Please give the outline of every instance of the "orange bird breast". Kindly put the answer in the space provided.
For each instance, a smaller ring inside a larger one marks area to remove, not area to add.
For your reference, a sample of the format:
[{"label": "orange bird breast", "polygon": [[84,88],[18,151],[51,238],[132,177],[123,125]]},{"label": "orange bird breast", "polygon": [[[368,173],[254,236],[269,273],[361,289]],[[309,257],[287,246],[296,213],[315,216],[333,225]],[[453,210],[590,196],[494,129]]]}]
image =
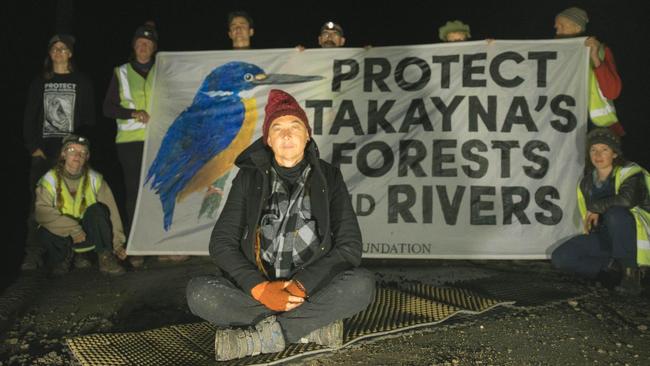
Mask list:
[{"label": "orange bird breast", "polygon": [[233,167],[235,160],[240,153],[251,144],[256,125],[257,117],[257,111],[255,99],[242,99],[245,109],[245,114],[243,123],[239,131],[229,146],[222,151],[205,164],[189,182],[185,188],[181,191],[177,197],[177,202],[181,201],[192,193],[205,190],[206,189],[225,174]]}]

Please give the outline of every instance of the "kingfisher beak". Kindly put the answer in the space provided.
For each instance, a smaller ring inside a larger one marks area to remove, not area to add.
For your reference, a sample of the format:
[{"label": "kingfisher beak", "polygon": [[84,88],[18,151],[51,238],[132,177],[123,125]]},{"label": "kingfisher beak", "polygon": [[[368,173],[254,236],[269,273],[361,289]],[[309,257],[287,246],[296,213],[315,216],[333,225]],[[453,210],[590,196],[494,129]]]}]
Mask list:
[{"label": "kingfisher beak", "polygon": [[250,83],[257,85],[282,84],[290,84],[306,82],[325,79],[321,76],[307,76],[288,74],[259,74],[254,77],[256,78]]}]

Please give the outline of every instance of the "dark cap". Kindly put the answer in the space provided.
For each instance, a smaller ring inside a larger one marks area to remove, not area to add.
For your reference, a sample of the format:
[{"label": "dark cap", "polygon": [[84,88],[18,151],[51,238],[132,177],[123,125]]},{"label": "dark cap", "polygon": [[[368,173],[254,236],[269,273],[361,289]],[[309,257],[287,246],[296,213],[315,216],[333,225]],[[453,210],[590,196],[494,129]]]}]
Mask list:
[{"label": "dark cap", "polygon": [[75,39],[73,36],[66,34],[55,34],[49,41],[48,46],[48,50],[50,50],[53,45],[57,42],[61,42],[65,44],[68,49],[72,52],[74,47]]},{"label": "dark cap", "polygon": [[621,156],[622,154],[620,138],[615,134],[608,128],[598,127],[600,128],[595,128],[587,134],[587,151],[588,153],[592,145],[597,144],[604,144],[609,146],[617,155]]},{"label": "dark cap", "polygon": [[88,138],[81,136],[73,134],[71,134],[63,138],[62,143],[62,151],[65,150],[67,146],[73,144],[77,144],[85,146],[89,149],[90,147],[90,143],[88,139]]},{"label": "dark cap", "polygon": [[320,32],[321,33],[326,30],[332,30],[337,32],[342,37],[344,36],[344,32],[342,27],[338,24],[334,22],[330,21],[328,21],[321,27]]},{"label": "dark cap", "polygon": [[133,43],[139,38],[144,38],[149,40],[158,45],[158,35],[156,29],[153,25],[149,23],[138,27],[135,32],[133,38]]}]

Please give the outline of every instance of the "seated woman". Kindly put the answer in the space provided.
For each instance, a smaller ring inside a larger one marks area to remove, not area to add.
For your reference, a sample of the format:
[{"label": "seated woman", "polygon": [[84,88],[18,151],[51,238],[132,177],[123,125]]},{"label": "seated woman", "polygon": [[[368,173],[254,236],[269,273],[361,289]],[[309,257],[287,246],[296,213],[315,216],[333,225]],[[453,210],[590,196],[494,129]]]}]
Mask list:
[{"label": "seated woman", "polygon": [[100,174],[89,168],[87,162],[90,156],[88,139],[80,136],[70,135],[63,139],[63,144],[57,165],[41,178],[36,190],[35,217],[38,224],[38,236],[48,255],[48,263],[53,275],[62,275],[68,271],[73,260],[75,268],[83,268],[91,266],[87,253],[97,252],[100,272],[111,274],[120,274],[125,272],[124,268],[118,263],[113,253],[123,260],[127,257],[124,248],[125,238],[119,213],[111,190]]},{"label": "seated woman", "polygon": [[187,285],[187,300],[191,312],[218,326],[215,336],[215,359],[223,361],[264,353],[282,352],[287,344],[312,342],[330,348],[340,347],[343,342],[343,320],[365,309],[374,297],[375,281],[372,272],[359,267],[362,252],[360,228],[352,207],[346,184],[339,169],[320,159],[305,112],[295,99],[284,91],[273,89],[269,94],[263,128],[263,136],[243,151],[236,160],[239,170],[232,184],[226,204],[213,230],[209,250],[219,270],[219,275],[195,277]]},{"label": "seated woman", "polygon": [[586,165],[585,174],[581,180],[578,189],[578,203],[584,226],[584,234],[571,238],[552,252],[552,262],[555,267],[590,278],[595,278],[601,274],[610,274],[624,271],[620,285],[615,288],[619,291],[635,294],[641,293],[640,275],[639,266],[650,265],[650,244],[648,240],[650,229],[650,176],[646,170],[634,163],[627,162],[623,159],[619,138],[606,128],[596,128],[587,135],[587,152],[589,156]]}]

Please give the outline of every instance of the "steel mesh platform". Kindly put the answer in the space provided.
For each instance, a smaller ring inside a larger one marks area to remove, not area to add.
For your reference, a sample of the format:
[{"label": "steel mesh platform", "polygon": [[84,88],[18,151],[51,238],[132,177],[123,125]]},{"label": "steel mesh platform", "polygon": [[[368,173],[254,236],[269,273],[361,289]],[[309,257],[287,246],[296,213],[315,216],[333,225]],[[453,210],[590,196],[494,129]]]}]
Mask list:
[{"label": "steel mesh platform", "polygon": [[[241,365],[274,364],[301,357],[331,350],[315,344],[291,344],[283,352],[258,356],[223,362],[214,361],[214,335],[216,328],[207,322],[171,326],[140,332],[86,335],[67,340],[68,346],[77,360],[84,366],[136,365],[141,366],[216,365]],[[478,314],[500,305],[508,305],[514,302],[494,298],[469,289],[450,287],[437,287],[416,283],[390,286],[378,286],[374,302],[369,305],[367,309],[344,321],[344,347],[362,339],[388,334],[439,323],[457,314]]]}]

